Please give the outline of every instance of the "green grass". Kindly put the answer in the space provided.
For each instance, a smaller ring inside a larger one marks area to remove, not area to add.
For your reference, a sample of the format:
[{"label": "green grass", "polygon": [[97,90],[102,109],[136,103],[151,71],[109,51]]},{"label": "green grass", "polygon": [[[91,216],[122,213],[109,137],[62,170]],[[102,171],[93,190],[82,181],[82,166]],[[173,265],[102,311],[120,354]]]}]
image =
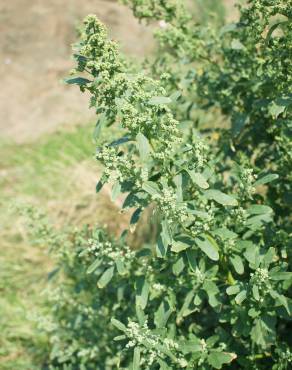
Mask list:
[{"label": "green grass", "polygon": [[[18,216],[10,210],[11,205],[21,203],[36,205],[53,217],[54,221],[61,222],[62,216],[67,222],[71,204],[78,200],[78,216],[94,200],[94,185],[89,189],[82,189],[84,179],[87,175],[86,171],[91,172],[91,177],[98,179],[98,168],[93,158],[95,147],[92,137],[92,125],[74,127],[69,131],[62,131],[42,137],[39,141],[31,144],[18,145],[14,143],[2,142],[0,146],[0,237],[1,243],[0,268],[0,370],[26,370],[40,369],[43,362],[48,344],[42,334],[38,332],[32,319],[34,315],[44,310],[44,298],[41,294],[47,283],[47,274],[53,267],[46,250],[33,247],[29,242],[26,230]],[[83,198],[83,191],[93,194],[86,204]],[[75,167],[80,165],[82,169],[79,181],[79,170],[73,171]]]}]

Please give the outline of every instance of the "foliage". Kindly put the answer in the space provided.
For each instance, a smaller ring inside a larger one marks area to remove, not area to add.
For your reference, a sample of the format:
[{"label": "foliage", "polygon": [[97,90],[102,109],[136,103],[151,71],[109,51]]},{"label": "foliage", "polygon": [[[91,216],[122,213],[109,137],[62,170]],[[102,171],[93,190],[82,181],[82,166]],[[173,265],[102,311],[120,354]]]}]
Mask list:
[{"label": "foliage", "polygon": [[[288,369],[291,359],[289,329],[291,302],[289,295],[292,279],[289,269],[289,224],[286,199],[291,183],[289,168],[291,164],[289,139],[291,78],[288,62],[291,45],[291,1],[256,0],[241,8],[241,20],[220,30],[194,25],[187,11],[175,1],[127,0],[137,17],[160,22],[160,29],[156,34],[162,48],[156,60],[139,71],[120,56],[117,45],[108,39],[105,28],[93,15],[86,18],[80,41],[74,49],[77,66],[73,76],[66,81],[91,94],[91,105],[98,115],[96,135],[114,125],[119,127],[120,136],[97,147],[96,158],[104,165],[104,172],[97,186],[97,192],[107,183],[111,183],[113,200],[123,193],[127,194],[122,209],[126,211],[134,208],[129,229],[134,229],[144,209],[151,208],[156,215],[158,226],[157,243],[133,251],[127,246],[125,235],[118,241],[112,240],[99,229],[64,239],[71,242],[59,259],[67,277],[62,284],[54,305],[54,324],[50,330],[52,343],[51,368],[78,369],[113,369],[118,367],[128,369]],[[194,121],[196,107],[212,110],[215,104],[232,122],[231,128],[203,129]],[[278,13],[285,19],[273,24]]]}]

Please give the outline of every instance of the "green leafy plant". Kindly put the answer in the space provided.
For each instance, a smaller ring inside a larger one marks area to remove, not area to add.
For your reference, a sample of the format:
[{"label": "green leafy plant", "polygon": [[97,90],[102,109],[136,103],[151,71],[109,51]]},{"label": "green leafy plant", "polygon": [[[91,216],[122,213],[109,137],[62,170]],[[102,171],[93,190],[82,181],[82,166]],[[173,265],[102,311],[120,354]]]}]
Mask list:
[{"label": "green leafy plant", "polygon": [[[285,194],[290,185],[288,168],[290,143],[288,137],[290,106],[289,83],[291,76],[286,63],[291,44],[291,8],[286,1],[255,1],[242,8],[240,22],[208,33],[209,26],[194,25],[187,11],[174,1],[126,1],[140,19],[163,21],[157,34],[161,47],[157,58],[139,69],[121,56],[116,43],[108,39],[105,27],[92,15],[85,19],[80,42],[73,47],[77,66],[68,82],[91,94],[91,105],[99,115],[95,135],[113,125],[119,126],[119,136],[98,146],[96,157],[105,167],[97,186],[97,192],[107,183],[112,184],[112,199],[126,193],[122,211],[132,211],[129,230],[133,231],[144,211],[151,208],[157,223],[157,242],[134,250],[127,245],[125,232],[120,240],[114,241],[101,230],[88,231],[81,237],[67,237],[71,243],[59,261],[66,277],[61,286],[64,291],[55,299],[54,314],[55,325],[51,331],[53,346],[51,357],[52,368],[77,369],[183,369],[288,369],[291,362],[289,328],[291,309],[290,293],[292,278],[289,268],[289,220],[284,217],[287,210]],[[196,110],[209,110],[215,119],[218,115],[213,106],[219,107],[232,124],[214,128],[209,122],[200,123],[196,118]],[[272,16],[283,15],[286,19],[271,26]]]}]

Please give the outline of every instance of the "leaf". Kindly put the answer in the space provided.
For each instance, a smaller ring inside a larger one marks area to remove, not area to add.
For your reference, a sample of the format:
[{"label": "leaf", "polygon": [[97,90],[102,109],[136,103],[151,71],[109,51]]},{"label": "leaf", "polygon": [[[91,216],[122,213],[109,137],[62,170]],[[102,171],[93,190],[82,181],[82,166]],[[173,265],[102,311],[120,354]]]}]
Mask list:
[{"label": "leaf", "polygon": [[170,316],[173,311],[168,302],[164,300],[165,301],[162,301],[157,311],[155,312],[154,317],[154,322],[156,326],[156,328],[164,328]]},{"label": "leaf", "polygon": [[198,186],[203,189],[207,189],[209,188],[209,184],[208,183],[203,175],[197,172],[189,170],[187,170],[188,173],[193,182]]},{"label": "leaf", "polygon": [[121,275],[125,275],[127,271],[126,270],[124,263],[121,259],[117,259],[115,262],[116,264],[117,270],[120,276]]},{"label": "leaf", "polygon": [[83,86],[87,84],[93,82],[85,78],[79,77],[75,77],[73,78],[69,78],[64,80],[65,83],[70,84],[76,84],[80,86]]},{"label": "leaf", "polygon": [[259,266],[260,260],[260,256],[259,249],[255,244],[251,243],[246,249],[244,256],[247,260],[249,263],[251,267],[256,268]]},{"label": "leaf", "polygon": [[162,224],[162,229],[161,236],[164,242],[169,245],[172,241],[171,229],[167,221],[168,220],[164,220],[160,223]]},{"label": "leaf", "polygon": [[269,112],[272,116],[273,118],[277,119],[279,115],[283,113],[285,111],[286,107],[283,105],[278,105],[274,100],[269,107]]},{"label": "leaf", "polygon": [[103,273],[100,279],[99,279],[97,284],[100,289],[104,288],[111,280],[113,276],[115,267],[110,267]]},{"label": "leaf", "polygon": [[230,260],[235,270],[238,274],[243,274],[244,272],[244,266],[241,257],[237,255],[234,255],[230,257]]},{"label": "leaf", "polygon": [[98,193],[102,188],[104,184],[102,181],[99,181],[96,186],[96,193]]},{"label": "leaf", "polygon": [[258,287],[257,285],[253,285],[252,290],[254,299],[257,301],[261,300],[260,299],[260,296]]},{"label": "leaf", "polygon": [[148,300],[149,292],[149,288],[150,288],[149,284],[145,278],[146,277],[138,277],[137,281],[136,282],[136,305],[140,306],[143,310],[146,308]]},{"label": "leaf", "polygon": [[180,275],[180,274],[183,270],[185,266],[184,260],[183,257],[180,257],[174,264],[172,268],[173,273],[177,276]]},{"label": "leaf", "polygon": [[224,227],[223,228],[219,228],[213,231],[212,230],[212,234],[214,234],[218,236],[222,239],[233,239],[237,238],[238,235],[232,231]]},{"label": "leaf", "polygon": [[270,293],[271,297],[278,301],[279,304],[285,307],[286,310],[289,315],[291,314],[290,309],[287,298],[283,295],[279,294],[277,291],[273,290],[271,290]]},{"label": "leaf", "polygon": [[131,141],[131,138],[127,137],[129,136],[125,136],[119,139],[115,140],[108,145],[111,147],[115,147],[125,143]]},{"label": "leaf", "polygon": [[93,272],[102,264],[102,260],[98,258],[88,267],[88,268],[86,272],[89,274]]},{"label": "leaf", "polygon": [[106,116],[103,112],[99,117],[96,123],[96,125],[93,134],[93,138],[96,142],[97,139],[100,135],[101,131],[105,125],[107,120],[106,117]]},{"label": "leaf", "polygon": [[132,215],[130,221],[130,231],[133,232],[135,231],[136,225],[137,224],[139,220],[143,210],[141,209],[143,208],[137,208]]},{"label": "leaf", "polygon": [[226,293],[229,295],[234,295],[239,293],[240,291],[240,287],[237,285],[231,285],[233,286],[229,286],[226,290]]},{"label": "leaf", "polygon": [[112,317],[111,322],[115,327],[121,331],[126,332],[127,328],[125,325],[118,320],[117,321],[114,317],[113,319]]},{"label": "leaf", "polygon": [[117,197],[121,194],[121,184],[118,182],[117,182],[113,185],[112,190],[111,199],[113,202],[116,201]]},{"label": "leaf", "polygon": [[236,206],[238,203],[236,199],[218,190],[211,189],[204,192],[205,196],[209,199],[211,199],[222,205],[231,206]]},{"label": "leaf", "polygon": [[185,250],[190,247],[190,245],[181,241],[173,241],[171,248],[171,252],[172,251],[176,253],[178,253],[184,250]]},{"label": "leaf", "polygon": [[160,96],[155,96],[151,98],[148,103],[151,105],[155,105],[168,104],[172,103],[172,99],[168,97]]},{"label": "leaf", "polygon": [[254,184],[256,186],[265,184],[275,180],[279,178],[279,175],[277,174],[269,174],[265,176],[264,176],[257,180]]},{"label": "leaf", "polygon": [[147,181],[143,183],[142,188],[144,190],[151,195],[156,195],[160,194],[160,190],[158,186],[155,182],[149,181]]},{"label": "leaf", "polygon": [[235,301],[237,304],[241,304],[246,298],[247,294],[246,290],[241,291],[238,295],[237,293],[237,296],[235,297]]},{"label": "leaf", "polygon": [[248,213],[251,214],[257,215],[260,214],[269,214],[273,213],[273,209],[268,206],[262,205],[251,205],[247,210]]},{"label": "leaf", "polygon": [[211,260],[215,261],[219,260],[218,246],[215,240],[212,238],[208,236],[206,236],[199,238],[195,238],[195,241],[198,246]]},{"label": "leaf", "polygon": [[148,139],[140,132],[139,132],[136,137],[137,142],[137,146],[140,156],[140,157],[142,160],[143,161],[147,160],[151,151],[151,148]]},{"label": "leaf", "polygon": [[134,349],[133,359],[133,363],[132,370],[139,370],[140,368],[140,348],[136,346]]},{"label": "leaf", "polygon": [[222,365],[227,364],[233,361],[237,356],[235,353],[219,352],[221,351],[212,350],[208,356],[208,363],[216,369],[221,369],[222,367]]},{"label": "leaf", "polygon": [[288,280],[292,279],[292,272],[284,272],[280,271],[278,272],[270,272],[269,275],[270,278],[275,281]]},{"label": "leaf", "polygon": [[156,253],[159,258],[164,258],[166,255],[168,247],[168,246],[167,242],[166,244],[161,234],[158,237],[156,245]]},{"label": "leaf", "polygon": [[249,116],[245,114],[237,114],[233,117],[232,122],[231,132],[233,137],[235,137],[239,135],[243,129],[245,125],[249,122]]},{"label": "leaf", "polygon": [[195,251],[194,251],[191,249],[187,249],[186,251],[187,257],[189,264],[190,267],[192,271],[196,271],[197,266],[196,259],[196,255]]},{"label": "leaf", "polygon": [[239,41],[241,40],[235,39],[233,39],[231,43],[231,48],[235,50],[241,50],[245,48],[243,44]]}]

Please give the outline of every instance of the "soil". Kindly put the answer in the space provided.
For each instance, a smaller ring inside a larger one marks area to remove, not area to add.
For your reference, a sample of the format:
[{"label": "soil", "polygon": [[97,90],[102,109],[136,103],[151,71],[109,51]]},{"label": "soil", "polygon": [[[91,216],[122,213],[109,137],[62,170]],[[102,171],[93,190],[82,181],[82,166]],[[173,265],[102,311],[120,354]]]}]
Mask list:
[{"label": "soil", "polygon": [[122,49],[129,54],[139,56],[146,54],[151,48],[153,44],[150,31],[136,21],[129,10],[115,1],[105,0],[15,0],[7,1],[1,0],[0,5],[0,74],[1,80],[0,101],[0,130],[2,139],[12,139],[17,142],[34,140],[43,133],[52,131],[59,127],[67,124],[71,125],[92,119],[92,114],[88,109],[88,97],[81,94],[77,88],[67,86],[60,81],[67,76],[69,70],[74,66],[70,58],[71,52],[71,45],[76,39],[76,28],[87,14],[92,13],[97,15],[110,29],[111,37],[121,42]]},{"label": "soil", "polygon": [[[112,37],[120,42],[123,50],[134,57],[146,55],[153,49],[153,42],[151,31],[136,20],[129,9],[121,5],[115,0],[1,0],[0,4],[0,76],[1,80],[0,101],[0,130],[2,141],[11,139],[16,142],[32,141],[38,138],[41,134],[53,131],[63,126],[75,124],[93,119],[93,114],[88,108],[88,97],[81,94],[76,87],[67,86],[60,81],[68,75],[68,71],[73,67],[73,63],[70,59],[72,42],[76,41],[76,28],[80,23],[84,16],[90,13],[96,14],[108,27]],[[224,0],[230,15],[234,14],[233,9],[234,0]]]}]

